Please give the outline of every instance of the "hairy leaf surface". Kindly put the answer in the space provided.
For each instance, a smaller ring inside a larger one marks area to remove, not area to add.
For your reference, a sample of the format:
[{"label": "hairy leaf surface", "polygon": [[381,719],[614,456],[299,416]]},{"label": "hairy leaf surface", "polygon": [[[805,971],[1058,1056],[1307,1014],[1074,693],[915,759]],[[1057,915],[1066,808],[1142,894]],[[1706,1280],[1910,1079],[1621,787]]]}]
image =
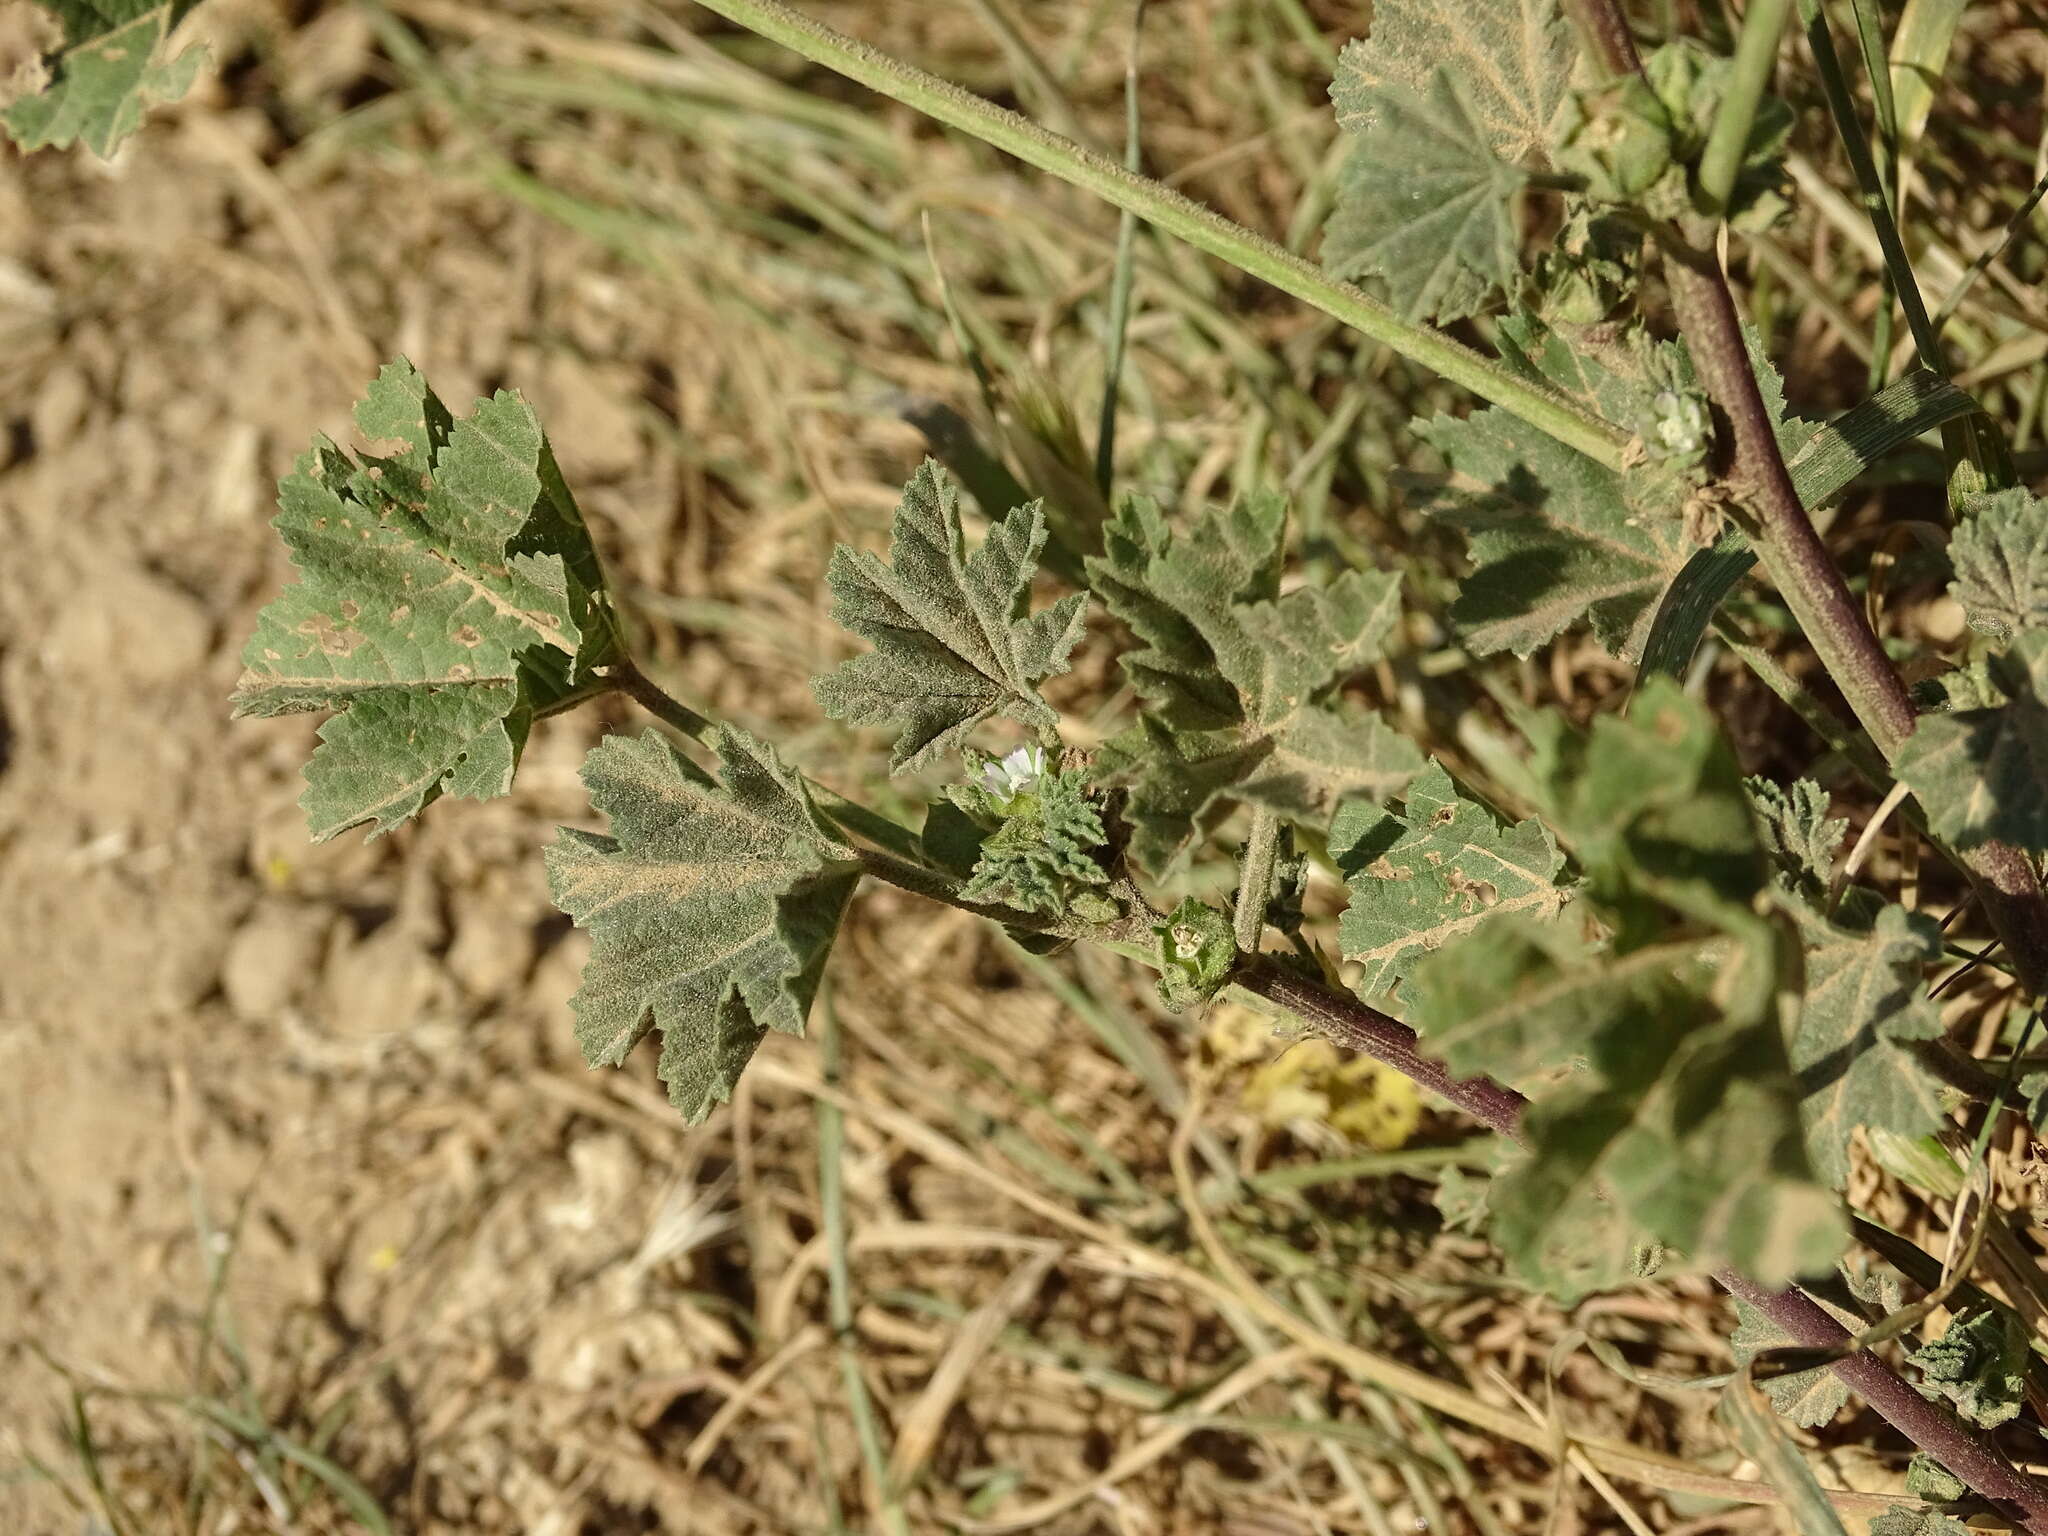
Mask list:
[{"label": "hairy leaf surface", "polygon": [[1805,987],[1790,1047],[1791,1064],[1799,1078],[1808,1154],[1818,1175],[1838,1190],[1846,1184],[1850,1135],[1857,1126],[1877,1126],[1911,1138],[1944,1124],[1938,1084],[1910,1048],[1912,1042],[1936,1038],[1943,1033],[1939,1013],[1922,984],[1922,970],[1941,954],[1940,931],[1931,919],[1893,904],[1882,909],[1873,923],[1859,927],[1828,919],[1809,909],[1798,914],[1805,955]]},{"label": "hairy leaf surface", "polygon": [[1827,892],[1848,821],[1827,816],[1830,803],[1828,793],[1812,780],[1800,779],[1785,786],[1759,776],[1745,779],[1765,848],[1791,888],[1809,898],[1821,898]]},{"label": "hairy leaf surface", "polygon": [[2002,639],[2024,630],[2048,628],[2048,503],[2017,487],[1972,500],[1953,537],[1949,553],[1957,575],[1950,592],[1963,607],[1973,628]]},{"label": "hairy leaf surface", "polygon": [[565,700],[620,654],[619,633],[586,531],[531,407],[503,391],[457,422],[408,363],[386,366],[355,411],[362,435],[395,451],[354,459],[322,438],[280,485],[277,527],[301,576],[260,614],[234,697],[235,712],[246,717],[338,708],[306,770],[305,809],[316,841],[368,820],[374,836],[400,825],[445,791],[480,799],[507,792],[533,716]]},{"label": "hairy leaf surface", "polygon": [[2035,852],[2048,850],[2048,697],[2048,630],[2021,634],[2005,654],[1988,659],[1989,680],[2008,698],[2005,706],[1922,716],[1894,766],[1921,802],[1933,834],[1961,847],[2001,839]]},{"label": "hairy leaf surface", "polygon": [[1869,1526],[1870,1536],[1968,1536],[1972,1528],[1960,1521],[1938,1510],[1924,1506],[1899,1505],[1872,1519]]},{"label": "hairy leaf surface", "polygon": [[579,1041],[590,1066],[618,1065],[651,1027],[664,1034],[659,1070],[675,1106],[694,1123],[727,1098],[767,1029],[800,1035],[823,965],[859,872],[837,829],[818,812],[802,780],[767,745],[725,726],[716,737],[724,782],[714,781],[657,734],[609,737],[589,754],[582,773],[594,806],[611,819],[610,836],[565,828],[547,853],[552,898],[593,937],[583,985],[573,1000]]},{"label": "hairy leaf surface", "polygon": [[1331,697],[1336,683],[1377,656],[1399,609],[1398,576],[1349,570],[1328,584],[1278,596],[1287,506],[1277,497],[1256,497],[1202,515],[1193,527],[1177,535],[1154,502],[1130,496],[1105,530],[1105,552],[1087,563],[1092,585],[1143,644],[1121,661],[1145,707],[1138,723],[1105,746],[1096,765],[1102,781],[1131,787],[1126,813],[1134,831],[1132,852],[1142,866],[1157,871],[1173,860],[1204,815],[1227,799],[1265,804],[1295,819],[1320,821],[1341,801],[1357,795],[1378,799],[1398,791],[1423,761],[1414,746],[1372,714]]},{"label": "hairy leaf surface", "polygon": [[1027,613],[1031,585],[1048,535],[1040,504],[1015,508],[993,524],[980,547],[968,553],[955,488],[941,466],[928,458],[908,484],[893,520],[889,561],[842,545],[835,551],[826,576],[834,594],[834,619],[875,646],[813,682],[817,697],[829,716],[862,724],[899,723],[891,770],[908,772],[962,746],[975,727],[1000,712],[1038,728],[1056,726],[1057,715],[1036,692],[1039,682],[1068,669],[1070,652],[1083,634],[1085,595],[1075,593],[1034,615]]},{"label": "hairy leaf surface", "polygon": [[1402,810],[1397,816],[1354,803],[1343,807],[1332,824],[1328,849],[1347,878],[1349,904],[1339,924],[1342,954],[1364,965],[1355,987],[1361,997],[1371,998],[1389,989],[1422,954],[1468,938],[1492,916],[1516,912],[1542,917],[1556,914],[1565,898],[1556,881],[1564,861],[1549,831],[1533,818],[1504,828],[1485,807],[1460,795],[1442,765],[1432,762],[1408,785]]},{"label": "hairy leaf surface", "polygon": [[1466,533],[1475,569],[1450,612],[1468,646],[1483,654],[1509,649],[1524,657],[1571,625],[1589,621],[1600,643],[1624,658],[1639,655],[1658,598],[1697,547],[1677,517],[1642,517],[1631,500],[1625,479],[1500,409],[1489,407],[1461,420],[1441,415],[1418,426],[1418,433],[1444,456],[1449,472],[1443,480],[1419,485],[1424,512]]},{"label": "hairy leaf surface", "polygon": [[1477,312],[1514,281],[1517,240],[1513,199],[1527,169],[1547,164],[1577,49],[1554,0],[1480,0],[1456,6],[1385,0],[1374,8],[1370,35],[1345,47],[1331,91],[1339,119],[1355,141],[1325,242],[1325,262],[1335,273],[1384,279],[1393,306],[1409,317],[1448,322]]},{"label": "hairy leaf surface", "polygon": [[1955,1317],[1943,1334],[1908,1355],[1908,1361],[1924,1373],[1927,1383],[1951,1402],[1962,1417],[1979,1426],[1994,1427],[2016,1417],[2024,1401],[2027,1369],[2031,1356],[2028,1326],[2018,1314],[2003,1304],[1995,1303]]},{"label": "hairy leaf surface", "polygon": [[1053,771],[1039,777],[1032,789],[1005,805],[1005,819],[979,844],[970,878],[960,893],[965,900],[1008,905],[1025,911],[1064,915],[1077,897],[1110,881],[1094,854],[1106,843],[1106,833],[1097,807],[1088,792],[1086,773]]},{"label": "hairy leaf surface", "polygon": [[1407,318],[1432,318],[1444,323],[1480,312],[1494,296],[1512,288],[1518,264],[1517,194],[1525,179],[1517,168],[1498,159],[1489,146],[1464,79],[1439,71],[1420,93],[1392,92],[1380,103],[1347,166],[1325,240],[1324,261],[1338,276],[1372,276],[1384,281],[1391,306]]},{"label": "hairy leaf surface", "polygon": [[[1528,313],[1502,317],[1498,337],[1504,361],[1635,437],[1631,468],[1619,473],[1605,469],[1496,408],[1417,424],[1417,431],[1445,457],[1446,475],[1407,477],[1421,510],[1466,534],[1474,568],[1450,612],[1468,644],[1481,653],[1509,650],[1524,656],[1569,627],[1588,622],[1603,647],[1630,662],[1642,657],[1664,596],[1713,534],[1713,518],[1699,519],[1693,496],[1703,479],[1711,426],[1691,362],[1680,346],[1652,338],[1644,328],[1553,326]],[[1750,336],[1752,365],[1782,445],[1803,443],[1813,426],[1787,414],[1780,380]],[[1696,615],[1702,625],[1727,588],[1719,586]]]},{"label": "hairy leaf surface", "polygon": [[82,142],[99,156],[108,157],[139,127],[149,104],[175,102],[188,91],[205,56],[204,48],[191,47],[170,58],[162,57],[164,41],[198,0],[36,0],[62,28],[58,53],[43,69],[39,87],[0,110],[0,125],[25,150]]}]

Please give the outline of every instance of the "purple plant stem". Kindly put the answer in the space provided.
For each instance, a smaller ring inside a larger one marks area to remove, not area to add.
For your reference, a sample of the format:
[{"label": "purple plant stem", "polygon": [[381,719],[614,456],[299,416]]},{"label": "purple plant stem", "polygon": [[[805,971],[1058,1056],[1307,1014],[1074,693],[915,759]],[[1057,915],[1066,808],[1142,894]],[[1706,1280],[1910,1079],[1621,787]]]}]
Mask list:
[{"label": "purple plant stem", "polygon": [[[1518,1091],[1485,1077],[1459,1078],[1422,1053],[1415,1031],[1356,998],[1268,960],[1254,960],[1234,979],[1244,990],[1305,1020],[1334,1042],[1386,1064],[1500,1134],[1520,1142],[1520,1118],[1529,1101]],[[2013,1467],[1990,1440],[1961,1422],[1943,1406],[1927,1399],[1867,1349],[1831,1363],[1831,1369],[1885,1420],[2026,1531],[2048,1534],[2048,1488]],[[1835,1350],[1848,1342],[1850,1334],[1803,1292],[1795,1288],[1772,1292],[1731,1269],[1714,1272],[1715,1283],[1771,1319],[1798,1347]]]}]

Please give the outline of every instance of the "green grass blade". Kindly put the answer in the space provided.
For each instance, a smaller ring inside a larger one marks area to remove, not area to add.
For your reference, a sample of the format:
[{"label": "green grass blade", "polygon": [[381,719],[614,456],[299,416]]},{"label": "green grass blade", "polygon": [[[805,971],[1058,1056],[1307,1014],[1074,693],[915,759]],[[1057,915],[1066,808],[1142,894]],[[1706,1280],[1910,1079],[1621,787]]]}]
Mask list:
[{"label": "green grass blade", "polygon": [[969,92],[812,21],[777,0],[699,0],[706,8],[761,36],[1060,178],[1311,305],[1489,401],[1609,468],[1619,469],[1626,439],[1619,429],[1427,325],[1408,322],[1355,287],[1334,280],[1310,262],[1155,181],[1132,173],[1112,160],[1060,137]]},{"label": "green grass blade", "polygon": [[[1789,468],[1802,504],[1810,509],[1827,502],[1879,459],[1929,430],[1977,411],[1977,403],[1968,393],[1927,369],[1916,369],[1821,430],[1794,456]],[[1694,554],[1665,591],[1646,642],[1639,677],[1659,673],[1682,677],[1709,623],[1722,602],[1754,567],[1757,558],[1742,533],[1729,533]]]}]

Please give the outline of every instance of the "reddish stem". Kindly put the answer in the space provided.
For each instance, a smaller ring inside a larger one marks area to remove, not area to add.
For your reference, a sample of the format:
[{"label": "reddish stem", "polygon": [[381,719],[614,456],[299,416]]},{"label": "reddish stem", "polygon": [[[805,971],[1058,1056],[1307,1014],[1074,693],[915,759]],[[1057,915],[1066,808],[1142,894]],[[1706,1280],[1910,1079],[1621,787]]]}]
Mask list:
[{"label": "reddish stem", "polygon": [[[1485,1077],[1459,1078],[1422,1053],[1415,1031],[1356,998],[1266,959],[1252,961],[1235,979],[1243,989],[1305,1020],[1333,1041],[1391,1067],[1500,1134],[1520,1141],[1520,1118],[1529,1101],[1518,1091]],[[1874,1354],[1863,1350],[1833,1363],[1831,1369],[1884,1419],[2025,1530],[2048,1533],[2048,1488],[2012,1467],[1992,1442],[1925,1397]],[[1723,1269],[1711,1276],[1718,1285],[1763,1313],[1800,1347],[1838,1350],[1851,1336],[1801,1290],[1767,1290],[1733,1270]]]}]

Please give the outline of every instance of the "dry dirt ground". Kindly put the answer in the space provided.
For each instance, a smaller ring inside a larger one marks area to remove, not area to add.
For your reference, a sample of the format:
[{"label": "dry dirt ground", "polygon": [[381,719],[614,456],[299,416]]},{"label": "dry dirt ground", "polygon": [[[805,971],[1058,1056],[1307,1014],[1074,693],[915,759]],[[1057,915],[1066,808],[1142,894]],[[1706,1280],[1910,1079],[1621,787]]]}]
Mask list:
[{"label": "dry dirt ground", "polygon": [[[0,1460],[0,1531],[94,1529],[94,1474],[136,1531],[359,1530],[343,1499],[292,1455],[317,1451],[359,1482],[399,1532],[807,1531],[868,1525],[872,1493],[828,1321],[818,1173],[819,1106],[843,1102],[859,1360],[916,1528],[1029,1515],[1052,1531],[1540,1529],[1559,1493],[1543,1461],[1456,1431],[1425,1478],[1380,1442],[1437,1446],[1422,1416],[1294,1352],[1158,1266],[1190,1244],[1171,1216],[1170,1113],[1064,1003],[972,924],[883,895],[865,901],[834,966],[847,1096],[822,1087],[815,1048],[778,1040],[734,1104],[697,1132],[678,1126],[646,1069],[586,1074],[567,1026],[582,945],[547,904],[538,852],[556,821],[588,821],[574,769],[619,708],[544,725],[508,800],[443,805],[392,838],[308,846],[295,804],[311,720],[229,723],[226,702],[251,617],[288,572],[267,524],[272,484],[318,430],[346,439],[349,404],[382,356],[410,355],[451,402],[506,383],[529,393],[678,690],[742,721],[790,721],[799,757],[828,762],[801,680],[836,653],[817,579],[834,536],[875,537],[917,444],[881,403],[886,387],[966,396],[919,246],[917,203],[1043,229],[1041,285],[1094,293],[1114,222],[878,111],[844,154],[872,183],[901,265],[804,264],[769,234],[704,225],[708,209],[760,193],[736,176],[732,102],[779,101],[750,69],[724,74],[672,19],[686,7],[406,5],[397,39],[364,7],[212,0],[202,17],[215,59],[193,100],[158,116],[117,160],[0,154]],[[1414,1260],[1415,1186],[1356,1180],[1298,1229],[1232,1230],[1268,1264],[1334,1265],[1366,1309],[1345,1330],[1450,1376],[1479,1359],[1540,1396],[1554,1316],[1490,1298],[1444,1245]],[[1223,154],[1203,193],[1278,228],[1292,185],[1252,166],[1321,152],[1260,139],[1195,86],[1161,109],[1155,145],[1173,164]],[[812,7],[994,87],[1009,71],[967,6]],[[559,94],[588,60],[563,38],[618,46],[607,80],[677,91],[700,134],[671,143],[648,110]],[[1182,430],[1229,444],[1242,415],[1229,388],[1161,352],[1151,384]],[[1585,1419],[1650,1444],[1687,1444],[1694,1421],[1611,1383],[1587,1389]],[[1359,1418],[1356,1446],[1193,1425],[1163,1411]],[[1107,969],[1082,978],[1154,1047],[1170,1088],[1194,1048]],[[543,184],[660,203],[661,218],[569,227],[537,204]],[[1681,1306],[1635,1301],[1615,1315],[1678,1339],[1672,1369],[1716,1369],[1719,1345]],[[1155,1207],[1146,1221],[1081,1226],[1114,1168],[1136,1171]],[[966,273],[1013,332],[1058,331],[1062,309]],[[757,154],[830,202],[787,115]],[[1219,1112],[1210,1149],[1252,1163],[1270,1143]],[[1175,47],[1199,50],[1222,5],[1183,5]],[[1093,121],[1115,123],[1115,62],[1084,81]],[[1562,1527],[1614,1518],[1571,1482]],[[83,1392],[97,1473],[80,1450],[70,1392]],[[433,38],[440,64],[404,60],[403,37]],[[547,112],[584,135],[559,141],[528,131]]]}]

